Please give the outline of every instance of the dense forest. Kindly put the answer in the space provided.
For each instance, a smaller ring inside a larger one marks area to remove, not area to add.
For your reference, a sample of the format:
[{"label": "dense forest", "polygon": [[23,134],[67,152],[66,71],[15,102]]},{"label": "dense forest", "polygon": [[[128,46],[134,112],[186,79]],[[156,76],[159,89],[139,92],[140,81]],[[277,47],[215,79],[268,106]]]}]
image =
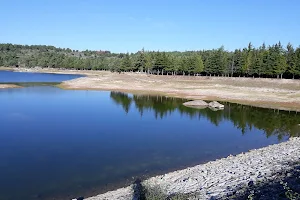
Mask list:
[{"label": "dense forest", "polygon": [[116,104],[121,105],[125,112],[129,113],[131,109],[136,108],[142,117],[147,111],[152,110],[155,118],[164,118],[169,116],[173,112],[178,112],[182,115],[187,115],[191,118],[204,118],[217,126],[223,121],[229,121],[244,134],[250,133],[248,131],[255,128],[264,132],[267,137],[274,135],[280,139],[286,136],[292,137],[300,135],[299,116],[296,112],[283,111],[261,108],[254,107],[231,103],[225,103],[225,109],[220,111],[214,111],[208,108],[204,109],[197,109],[186,107],[182,104],[185,100],[177,98],[158,96],[152,96],[148,95],[144,96],[138,95],[129,95],[125,93],[117,92],[111,92],[110,97]]},{"label": "dense forest", "polygon": [[177,52],[177,51],[172,52],[146,51],[144,49],[135,53],[112,53],[108,51],[81,51],[42,45],[34,45],[30,46],[26,45],[0,44],[0,66],[13,67],[45,67],[84,70],[109,70],[113,72],[124,72],[128,71],[149,73],[159,75],[200,75],[205,76],[256,77],[281,78],[300,78],[300,47],[294,48],[290,43],[284,48],[280,42],[270,46],[263,44],[256,49],[250,42],[246,48],[230,51],[226,51],[223,46],[217,49],[196,51]]}]

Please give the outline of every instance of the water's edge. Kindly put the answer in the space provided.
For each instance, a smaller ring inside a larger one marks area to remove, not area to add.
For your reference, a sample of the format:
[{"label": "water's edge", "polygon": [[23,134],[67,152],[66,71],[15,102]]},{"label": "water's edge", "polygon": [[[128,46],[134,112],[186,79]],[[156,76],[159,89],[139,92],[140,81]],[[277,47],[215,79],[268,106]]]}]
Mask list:
[{"label": "water's edge", "polygon": [[[274,181],[277,176],[273,174],[279,173],[284,170],[286,171],[299,164],[300,152],[300,138],[290,138],[289,141],[265,147],[225,158],[220,159],[203,164],[172,172],[163,175],[150,178],[146,180],[142,183],[145,187],[154,189],[159,191],[166,195],[178,194],[191,194],[195,197],[202,199],[221,198],[228,195],[256,184],[258,183]],[[121,199],[130,200],[134,198],[134,192],[133,185],[112,191],[92,197],[87,198],[87,200]]]},{"label": "water's edge", "polygon": [[[216,96],[213,97],[205,96],[202,98],[195,96],[195,94],[186,94],[175,92],[171,92],[167,90],[160,90],[146,89],[142,87],[142,89],[134,88],[134,89],[126,87],[121,89],[112,83],[111,82],[109,87],[102,87],[102,88],[91,86],[94,84],[93,80],[88,80],[91,82],[86,85],[79,85],[75,84],[77,78],[68,81],[64,81],[56,86],[62,89],[71,90],[89,90],[114,91],[131,93],[136,94],[151,94],[167,96],[172,97],[185,98],[193,100],[197,100],[199,99],[212,101],[214,100],[223,101],[245,105],[258,107],[272,109],[290,111],[300,111],[300,104],[296,103],[296,96],[295,101],[291,102],[286,100],[283,101],[276,97],[271,100],[265,101],[261,100],[264,98],[256,98],[256,101],[247,99],[239,98]],[[36,73],[55,74],[78,75],[82,76],[87,79],[107,73],[106,71],[87,71],[69,70],[61,69],[61,70],[50,68],[45,69],[39,68],[8,68],[5,70],[11,70],[15,72],[27,72]],[[231,79],[235,80],[239,79],[247,81],[251,79],[240,78],[236,78]],[[268,79],[265,81],[273,81],[272,79]],[[287,90],[288,94],[290,92]]]},{"label": "water's edge", "polygon": [[[193,190],[192,185],[198,184],[205,182],[205,180],[200,180],[201,177],[197,177],[200,173],[198,168],[209,166],[210,163],[215,163],[211,165],[219,164],[218,162],[224,161],[225,162],[228,158],[229,161],[234,163],[238,161],[230,161],[230,157],[224,159],[220,159],[215,161],[204,164],[199,165],[198,162],[196,166],[173,172],[167,173],[165,175],[157,176],[152,178],[146,177],[141,177],[148,180],[142,183],[150,187],[155,187],[159,186],[164,193],[168,194],[177,193],[177,192],[181,193],[198,192],[197,190]],[[102,195],[110,195],[106,197],[97,196],[92,198],[87,199],[92,200],[104,199],[110,197],[107,199],[112,199],[111,194],[112,195],[121,195],[120,197],[116,196],[113,199],[132,199],[133,193],[132,186],[127,187],[123,188],[106,193]],[[257,156],[253,159],[258,159],[262,158],[262,160],[267,162],[269,157],[275,158],[277,155],[273,155],[276,150],[275,145],[266,147],[261,149],[267,148],[268,154],[259,154],[248,156],[252,151],[248,153],[244,154],[239,154],[233,158],[240,157],[245,154],[246,160],[245,162],[251,158],[251,156]],[[42,86],[50,86],[59,87],[59,82],[50,82],[46,83],[40,82],[34,82],[30,83],[10,83],[21,87]],[[288,153],[287,159],[291,160],[284,160],[284,158],[278,157],[277,163],[278,161],[282,162],[283,160],[289,162],[296,161],[289,153],[291,152],[288,150],[295,151],[291,148],[297,148],[289,146],[292,141],[297,141],[298,147],[300,143],[298,139],[291,139],[287,142],[284,142],[284,144],[289,144],[287,150],[282,153],[283,154]],[[128,181],[118,184],[110,186],[111,189],[120,186],[128,185],[135,180],[128,180]],[[211,192],[213,190],[209,190],[213,195],[219,195],[220,188],[215,188],[216,192]],[[197,179],[196,183],[191,181],[191,186],[183,186],[180,184],[190,185],[186,182],[190,180],[195,181],[194,179]],[[270,161],[271,165],[269,171],[271,170],[275,171],[279,169],[273,169],[274,161]],[[195,170],[195,174],[190,174],[189,170]],[[241,182],[243,185],[244,181],[249,183],[249,178]],[[222,168],[224,166],[221,166],[221,171],[225,172],[227,170]],[[289,167],[284,165],[285,166],[277,166],[281,169],[283,167]],[[243,176],[252,176],[247,174],[243,174]],[[277,148],[280,148],[283,143],[281,143]],[[206,179],[211,179],[208,174]],[[167,171],[178,170],[176,169],[171,169]],[[168,96],[167,94],[163,94],[164,96]],[[258,150],[253,150],[255,152],[262,149]],[[225,192],[228,192],[227,187]],[[238,169],[241,167],[239,166],[236,168]],[[299,148],[295,150],[299,151]],[[297,155],[299,159],[299,154],[297,154]],[[223,180],[223,176],[220,180]],[[239,163],[242,165],[244,163]],[[259,168],[255,170],[260,170]],[[174,172],[176,174],[173,176]],[[156,175],[155,173],[151,175]],[[134,91],[131,92],[135,93]],[[173,188],[176,187],[176,189]]]}]

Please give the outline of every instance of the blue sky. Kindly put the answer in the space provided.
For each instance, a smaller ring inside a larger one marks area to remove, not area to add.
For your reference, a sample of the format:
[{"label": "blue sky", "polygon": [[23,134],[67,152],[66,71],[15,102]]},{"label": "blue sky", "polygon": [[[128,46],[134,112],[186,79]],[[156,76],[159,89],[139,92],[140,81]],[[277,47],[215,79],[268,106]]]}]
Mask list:
[{"label": "blue sky", "polygon": [[300,1],[296,0],[213,0],[153,0],[149,1],[137,0],[54,0],[0,0],[1,9],[0,14],[0,43],[30,44],[40,44],[53,45],[59,47],[83,50],[87,49],[98,50],[109,50],[113,52],[135,52],[144,47],[147,50],[179,51],[208,49],[217,48],[223,45],[229,50],[245,47],[250,41],[257,47],[264,42],[269,45],[280,41],[285,45],[289,42],[298,47],[300,43]]}]

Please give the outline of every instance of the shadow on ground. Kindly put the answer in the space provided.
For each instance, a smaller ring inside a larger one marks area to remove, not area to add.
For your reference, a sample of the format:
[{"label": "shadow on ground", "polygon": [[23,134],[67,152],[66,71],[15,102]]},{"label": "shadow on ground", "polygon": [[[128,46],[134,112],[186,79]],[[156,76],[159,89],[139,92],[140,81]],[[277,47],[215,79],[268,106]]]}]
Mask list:
[{"label": "shadow on ground", "polygon": [[[228,195],[220,198],[211,197],[211,200],[270,200],[300,200],[300,161],[292,163],[290,163],[290,166],[293,166],[292,169],[286,170],[276,173],[272,174],[272,180],[258,181],[255,183],[251,181],[248,184],[248,186],[244,186],[240,188],[236,188],[233,192],[229,192]],[[197,193],[189,194],[176,194],[166,195],[157,187],[148,188],[143,185],[141,179],[137,179],[133,185],[134,195],[133,200],[185,200],[189,199],[192,200],[201,199],[201,197],[197,197]]]},{"label": "shadow on ground", "polygon": [[254,184],[253,182],[249,182],[247,188],[238,190],[232,194],[220,199],[226,199],[231,200],[235,199],[240,200],[248,199],[255,200],[300,200],[300,161],[297,162],[291,163],[288,165],[293,166],[291,170],[284,170],[278,173],[271,174],[275,179],[271,180],[258,182]]}]

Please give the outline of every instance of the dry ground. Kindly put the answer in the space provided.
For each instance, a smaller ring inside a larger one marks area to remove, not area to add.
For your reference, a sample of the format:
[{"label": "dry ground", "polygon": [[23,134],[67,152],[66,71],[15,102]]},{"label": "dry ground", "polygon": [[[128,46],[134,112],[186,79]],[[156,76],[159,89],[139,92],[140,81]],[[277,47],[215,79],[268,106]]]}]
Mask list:
[{"label": "dry ground", "polygon": [[98,72],[96,73],[92,73],[85,77],[64,82],[60,86],[65,89],[82,89],[105,90],[109,90],[122,91],[136,93],[150,93],[170,96],[181,97],[189,99],[215,100],[232,102],[263,107],[287,110],[293,110],[300,111],[300,80],[285,80],[242,78],[208,77],[203,77],[163,76],[149,75],[133,73],[126,73],[122,74],[106,72]]},{"label": "dry ground", "polygon": [[19,88],[19,86],[11,84],[0,84],[0,89],[11,88]]},{"label": "dry ground", "polygon": [[133,93],[156,94],[192,99],[213,100],[225,101],[275,109],[290,110],[300,111],[300,80],[249,78],[239,78],[187,76],[162,76],[133,73],[114,73],[103,71],[86,71],[68,70],[46,69],[17,69],[20,71],[30,71],[52,73],[84,74],[87,77],[84,77],[63,82],[60,87],[64,89],[95,90],[109,90],[129,92]]}]

